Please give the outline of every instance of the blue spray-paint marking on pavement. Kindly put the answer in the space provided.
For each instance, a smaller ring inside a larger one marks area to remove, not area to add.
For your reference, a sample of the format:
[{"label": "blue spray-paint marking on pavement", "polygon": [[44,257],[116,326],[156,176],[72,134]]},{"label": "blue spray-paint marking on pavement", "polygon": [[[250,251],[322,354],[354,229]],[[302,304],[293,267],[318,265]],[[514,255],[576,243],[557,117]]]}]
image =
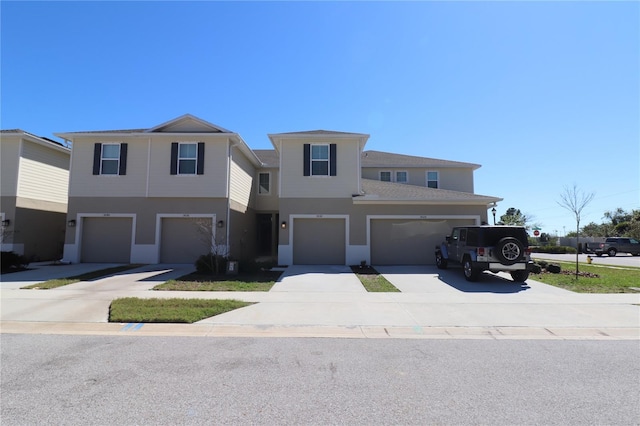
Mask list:
[{"label": "blue spray-paint marking on pavement", "polygon": [[136,324],[132,323],[128,323],[123,328],[122,327],[120,331],[129,331],[130,328],[131,330],[132,331],[136,331],[143,327],[144,323],[138,323]]}]

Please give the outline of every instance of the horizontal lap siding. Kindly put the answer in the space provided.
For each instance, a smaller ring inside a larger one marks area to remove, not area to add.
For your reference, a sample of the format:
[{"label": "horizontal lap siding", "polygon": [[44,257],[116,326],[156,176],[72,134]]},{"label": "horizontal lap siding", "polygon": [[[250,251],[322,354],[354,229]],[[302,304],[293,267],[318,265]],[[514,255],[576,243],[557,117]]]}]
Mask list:
[{"label": "horizontal lap siding", "polygon": [[60,152],[29,142],[24,141],[22,151],[22,157],[20,160],[20,174],[17,195],[21,197],[47,201],[56,203],[67,204],[69,179],[69,154]]}]

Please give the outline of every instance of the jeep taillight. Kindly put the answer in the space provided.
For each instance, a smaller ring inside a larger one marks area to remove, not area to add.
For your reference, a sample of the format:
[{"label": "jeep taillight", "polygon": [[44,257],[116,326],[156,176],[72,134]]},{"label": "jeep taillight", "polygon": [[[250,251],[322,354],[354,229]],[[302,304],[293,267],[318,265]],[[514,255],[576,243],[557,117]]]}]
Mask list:
[{"label": "jeep taillight", "polygon": [[485,254],[485,248],[483,247],[479,247],[481,248],[477,248],[477,255],[480,256],[484,256]]},{"label": "jeep taillight", "polygon": [[526,248],[525,250],[525,254],[528,256],[531,255],[532,252],[530,248]]}]

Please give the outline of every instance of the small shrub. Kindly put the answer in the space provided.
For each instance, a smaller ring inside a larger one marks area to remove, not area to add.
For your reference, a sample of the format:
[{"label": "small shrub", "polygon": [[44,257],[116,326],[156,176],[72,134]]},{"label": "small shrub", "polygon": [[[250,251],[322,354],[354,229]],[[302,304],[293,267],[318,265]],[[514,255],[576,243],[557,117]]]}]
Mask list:
[{"label": "small shrub", "polygon": [[7,251],[2,251],[0,255],[0,259],[1,269],[2,272],[7,272],[24,269],[29,265],[29,260],[24,256],[16,254],[18,253]]},{"label": "small shrub", "polygon": [[561,271],[561,266],[556,264],[550,264],[545,267],[546,271],[550,273],[559,274]]},{"label": "small shrub", "polygon": [[243,261],[239,261],[238,268],[240,273],[249,274],[256,273],[262,270],[269,270],[278,264],[277,262],[271,261],[264,261],[247,260]]},{"label": "small shrub", "polygon": [[203,274],[216,274],[223,273],[225,270],[227,258],[221,255],[216,255],[212,253],[208,253],[200,256],[196,261],[194,265],[198,273]]},{"label": "small shrub", "polygon": [[576,254],[576,249],[572,247],[568,246],[530,246],[531,251],[535,253],[539,253],[562,254]]},{"label": "small shrub", "polygon": [[530,272],[536,274],[540,274],[542,270],[542,269],[541,265],[534,263],[531,267],[531,268]]},{"label": "small shrub", "polygon": [[540,266],[540,268],[544,269],[550,263],[544,260],[537,260],[535,263]]}]

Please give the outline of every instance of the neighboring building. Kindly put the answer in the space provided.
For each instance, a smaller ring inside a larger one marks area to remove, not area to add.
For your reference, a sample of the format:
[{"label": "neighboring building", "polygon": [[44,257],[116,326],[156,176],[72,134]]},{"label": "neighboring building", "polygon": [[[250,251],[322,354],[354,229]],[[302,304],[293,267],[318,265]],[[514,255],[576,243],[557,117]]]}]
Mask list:
[{"label": "neighboring building", "polygon": [[31,261],[59,260],[62,256],[66,224],[70,154],[70,150],[58,142],[31,134],[22,130],[0,130],[1,196],[0,205],[2,226],[0,240],[2,251],[12,251],[25,256]]},{"label": "neighboring building", "polygon": [[414,264],[434,264],[434,247],[455,225],[487,222],[487,209],[502,199],[473,194],[473,172],[480,165],[363,150],[369,135],[324,131],[269,134],[274,150],[251,150],[238,134],[188,114],[150,129],[63,133],[56,135],[73,143],[68,219],[76,226],[67,231],[64,259],[74,262],[190,263],[213,247],[241,260],[265,256],[277,259],[279,264]]}]

